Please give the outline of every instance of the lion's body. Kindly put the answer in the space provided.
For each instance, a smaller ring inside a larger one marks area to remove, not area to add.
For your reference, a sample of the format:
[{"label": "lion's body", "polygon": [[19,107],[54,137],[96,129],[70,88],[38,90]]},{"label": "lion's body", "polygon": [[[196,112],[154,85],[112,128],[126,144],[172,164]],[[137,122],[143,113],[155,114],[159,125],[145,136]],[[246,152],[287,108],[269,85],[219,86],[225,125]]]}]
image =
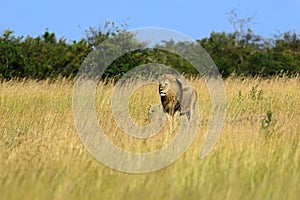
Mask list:
[{"label": "lion's body", "polygon": [[186,114],[188,118],[189,119],[190,119],[192,111],[196,101],[196,96],[194,91],[187,83],[186,84],[182,78],[182,80],[172,75],[163,75],[159,80],[159,91],[161,98],[161,102],[163,106],[165,112],[172,116],[177,112],[179,112],[181,116],[182,115]]}]

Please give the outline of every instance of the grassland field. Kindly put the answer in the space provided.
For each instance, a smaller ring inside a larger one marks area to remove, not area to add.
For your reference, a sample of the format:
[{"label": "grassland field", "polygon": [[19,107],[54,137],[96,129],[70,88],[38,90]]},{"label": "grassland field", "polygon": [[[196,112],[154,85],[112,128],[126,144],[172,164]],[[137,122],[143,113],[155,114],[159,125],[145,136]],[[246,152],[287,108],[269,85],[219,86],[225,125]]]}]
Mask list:
[{"label": "grassland field", "polygon": [[[173,164],[155,172],[140,174],[125,173],[107,167],[91,156],[78,137],[74,123],[72,107],[73,80],[45,81],[25,80],[2,81],[0,85],[0,199],[6,200],[15,199],[171,199],[231,199],[280,200],[287,199],[296,200],[300,198],[300,77],[274,77],[269,79],[255,78],[229,78],[224,81],[227,103],[225,125],[221,136],[215,147],[206,158],[200,159],[198,155],[208,130],[211,113],[210,97],[205,83],[199,78],[190,78],[190,83],[197,92],[197,99],[200,110],[200,121],[196,138],[184,154]],[[111,94],[115,85],[99,83],[96,96],[97,113],[101,126],[109,139],[118,146],[129,151],[138,152],[147,152],[157,150],[168,144],[174,135],[168,131],[168,125],[160,134],[148,139],[139,139],[128,136],[117,128],[111,113]],[[132,118],[140,125],[148,123],[148,110],[151,105],[160,103],[156,85],[152,84],[138,89],[130,99],[129,107]]]}]

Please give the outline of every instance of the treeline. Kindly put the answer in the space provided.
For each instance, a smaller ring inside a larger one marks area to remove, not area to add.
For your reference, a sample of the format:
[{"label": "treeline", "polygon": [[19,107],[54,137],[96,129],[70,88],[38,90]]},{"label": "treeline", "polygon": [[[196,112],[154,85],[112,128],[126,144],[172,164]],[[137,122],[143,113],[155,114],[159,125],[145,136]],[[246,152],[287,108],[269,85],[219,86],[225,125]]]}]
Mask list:
[{"label": "treeline", "polygon": [[47,79],[45,78],[55,79],[59,77],[59,76],[66,77],[74,76],[77,72],[83,60],[91,50],[91,49],[85,40],[75,41],[68,43],[64,38],[57,39],[54,33],[50,33],[47,31],[42,35],[34,38],[29,36],[25,38],[21,36],[17,37],[13,35],[13,31],[7,30],[0,36],[0,78],[4,79],[19,78]]},{"label": "treeline", "polygon": [[[15,36],[12,30],[4,30],[0,36],[0,79],[24,78],[41,79],[56,79],[60,77],[74,77],[88,54],[93,50],[103,41],[117,34],[127,30],[116,28],[113,23],[110,28],[105,30],[92,28],[86,31],[85,37],[78,41],[69,42],[64,38],[57,38],[55,34],[46,30],[45,33],[37,37],[25,36]],[[242,35],[238,32],[230,33],[218,33],[214,32],[208,37],[197,41],[211,56],[222,75],[226,77],[233,75],[240,76],[260,76],[267,77],[280,74],[289,75],[300,74],[300,39],[299,35],[293,32],[287,32],[270,39],[266,39],[260,36],[256,35],[249,29],[246,33]],[[143,50],[132,52],[112,63],[110,67],[105,71],[104,76],[109,77],[116,77],[120,76],[136,66],[147,63],[156,62],[172,66],[181,72],[187,74],[193,74],[197,73],[193,66],[177,55],[165,52],[155,50],[143,49],[143,44],[136,44]],[[181,44],[171,41],[165,41],[165,43],[159,45],[177,46]],[[137,41],[132,37],[133,43]]]},{"label": "treeline", "polygon": [[218,67],[222,75],[226,77],[233,74],[240,76],[240,75],[247,76],[262,76],[266,77],[280,74],[291,75],[299,74],[300,70],[300,39],[299,35],[293,32],[287,32],[276,36],[270,39],[266,39],[258,35],[256,35],[250,30],[245,34],[241,36],[238,32],[232,33],[212,33],[209,37],[198,41],[209,53]]}]

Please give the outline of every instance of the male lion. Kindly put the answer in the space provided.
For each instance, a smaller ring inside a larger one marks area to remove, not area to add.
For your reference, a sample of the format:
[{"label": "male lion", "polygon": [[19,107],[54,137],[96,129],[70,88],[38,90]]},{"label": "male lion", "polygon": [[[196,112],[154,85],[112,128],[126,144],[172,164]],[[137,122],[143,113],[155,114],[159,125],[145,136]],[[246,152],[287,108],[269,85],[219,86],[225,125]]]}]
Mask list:
[{"label": "male lion", "polygon": [[196,96],[195,92],[188,84],[183,78],[179,78],[172,75],[166,74],[159,78],[159,93],[161,98],[161,102],[165,112],[172,116],[177,112],[181,115],[186,115],[188,119],[189,120],[190,120],[196,101]]}]

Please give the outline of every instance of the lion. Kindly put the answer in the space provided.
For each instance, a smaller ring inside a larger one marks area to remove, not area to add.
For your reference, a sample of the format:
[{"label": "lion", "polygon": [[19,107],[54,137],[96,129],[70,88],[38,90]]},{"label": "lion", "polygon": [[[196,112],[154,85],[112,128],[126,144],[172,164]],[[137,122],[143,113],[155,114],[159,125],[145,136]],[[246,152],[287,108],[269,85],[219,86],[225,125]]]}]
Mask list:
[{"label": "lion", "polygon": [[162,105],[165,112],[170,116],[174,116],[177,112],[181,115],[186,115],[189,121],[191,118],[192,112],[193,112],[196,101],[196,94],[195,92],[188,84],[183,78],[175,77],[174,75],[166,74],[159,78],[159,92],[161,100]]}]

